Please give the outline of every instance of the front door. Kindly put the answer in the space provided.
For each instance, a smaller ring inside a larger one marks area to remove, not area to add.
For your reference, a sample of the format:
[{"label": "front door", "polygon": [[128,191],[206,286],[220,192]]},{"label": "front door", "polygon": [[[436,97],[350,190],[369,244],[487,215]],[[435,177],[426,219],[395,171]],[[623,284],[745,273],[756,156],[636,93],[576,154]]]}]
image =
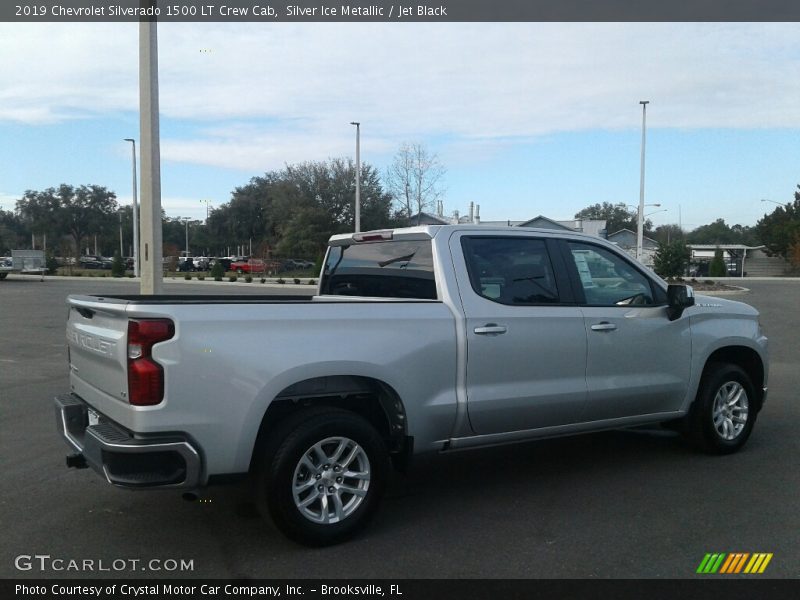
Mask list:
[{"label": "front door", "polygon": [[672,322],[667,318],[666,294],[628,258],[595,243],[564,242],[567,249],[565,253],[574,265],[573,280],[584,296],[581,302],[588,342],[586,379],[588,388],[586,410],[581,421],[592,421],[676,411],[680,409],[687,393],[691,360],[691,342],[690,319],[686,315]]}]

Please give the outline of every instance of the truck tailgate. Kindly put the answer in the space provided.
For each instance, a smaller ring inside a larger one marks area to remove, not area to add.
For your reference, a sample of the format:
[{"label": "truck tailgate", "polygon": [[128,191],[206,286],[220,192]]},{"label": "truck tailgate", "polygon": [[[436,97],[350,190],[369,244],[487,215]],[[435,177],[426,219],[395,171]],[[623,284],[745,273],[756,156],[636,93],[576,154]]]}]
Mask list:
[{"label": "truck tailgate", "polygon": [[68,303],[70,307],[66,333],[69,350],[70,370],[70,381],[72,390],[99,411],[110,415],[118,415],[123,406],[127,407],[127,328],[126,303],[94,302],[88,299],[69,298]]}]

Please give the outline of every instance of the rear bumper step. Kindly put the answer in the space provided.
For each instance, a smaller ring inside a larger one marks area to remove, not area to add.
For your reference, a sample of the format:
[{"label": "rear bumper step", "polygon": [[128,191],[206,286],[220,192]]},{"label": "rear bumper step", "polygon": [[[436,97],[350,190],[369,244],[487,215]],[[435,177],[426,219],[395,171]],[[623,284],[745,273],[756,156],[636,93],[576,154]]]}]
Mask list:
[{"label": "rear bumper step", "polygon": [[111,484],[127,488],[197,488],[200,482],[202,457],[189,440],[178,434],[149,438],[137,438],[115,423],[100,415],[97,423],[89,425],[89,406],[75,394],[66,394],[55,397],[55,409],[58,429],[67,444],[78,454],[68,457],[67,464],[73,467],[90,466]]}]

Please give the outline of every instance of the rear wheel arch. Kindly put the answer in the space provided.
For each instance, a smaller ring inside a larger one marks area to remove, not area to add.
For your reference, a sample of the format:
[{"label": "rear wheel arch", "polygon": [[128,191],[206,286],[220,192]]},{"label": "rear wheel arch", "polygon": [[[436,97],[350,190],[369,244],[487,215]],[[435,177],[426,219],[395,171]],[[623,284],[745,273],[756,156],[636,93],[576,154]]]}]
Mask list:
[{"label": "rear wheel arch", "polygon": [[282,423],[297,413],[315,407],[323,407],[343,409],[359,415],[372,425],[384,441],[396,467],[401,469],[406,466],[412,449],[412,440],[408,436],[407,418],[404,405],[398,394],[391,386],[380,380],[363,376],[343,375],[311,378],[287,386],[272,400],[262,418],[251,457],[250,466],[252,472],[260,456],[264,455],[272,433],[279,429]]}]

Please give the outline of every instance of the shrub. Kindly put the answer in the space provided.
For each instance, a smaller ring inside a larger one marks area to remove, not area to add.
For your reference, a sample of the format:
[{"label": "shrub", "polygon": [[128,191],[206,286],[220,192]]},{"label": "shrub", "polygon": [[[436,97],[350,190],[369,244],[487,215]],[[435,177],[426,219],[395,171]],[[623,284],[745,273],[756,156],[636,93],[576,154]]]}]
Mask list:
[{"label": "shrub", "polygon": [[84,274],[80,271],[76,271],[73,275],[79,277],[83,275]]},{"label": "shrub", "polygon": [[250,275],[246,275],[248,276],[245,276],[245,282],[250,283],[252,283],[253,279],[254,278]]},{"label": "shrub", "polygon": [[205,275],[198,275],[197,278],[200,281],[204,281],[205,277]]},{"label": "shrub", "polygon": [[712,280],[708,279],[709,280],[705,280],[704,283],[709,285],[713,285],[716,283]]},{"label": "shrub", "polygon": [[283,278],[279,278],[277,281],[278,284],[285,284],[286,282]]},{"label": "shrub", "polygon": [[316,281],[314,279],[310,279],[308,282],[309,285],[316,285]]},{"label": "shrub", "polygon": [[718,248],[715,252],[714,258],[712,260],[709,266],[709,276],[714,277],[723,277],[727,274],[725,265],[723,257],[723,251]]},{"label": "shrub", "polygon": [[132,273],[128,273],[127,276],[129,278],[134,278],[134,274]]},{"label": "shrub", "polygon": [[210,274],[216,281],[221,281],[224,274],[224,270],[222,265],[218,260],[214,264],[211,269]]},{"label": "shrub", "polygon": [[58,263],[53,255],[48,255],[46,259],[46,263],[45,264],[47,272],[51,274],[55,274],[58,269]]},{"label": "shrub", "polygon": [[293,280],[294,284],[300,284],[301,282],[299,278],[294,278]]},{"label": "shrub", "polygon": [[229,277],[229,282],[236,282],[238,278],[238,276],[236,275],[232,275],[230,276]]},{"label": "shrub", "polygon": [[192,278],[192,276],[190,272],[186,272],[184,276],[184,279],[187,280],[191,280]]},{"label": "shrub", "polygon": [[115,251],[113,258],[111,269],[111,273],[113,277],[123,277],[125,273],[125,265],[119,251]]},{"label": "shrub", "polygon": [[260,281],[262,284],[266,283],[266,278],[262,277],[260,280]]}]

